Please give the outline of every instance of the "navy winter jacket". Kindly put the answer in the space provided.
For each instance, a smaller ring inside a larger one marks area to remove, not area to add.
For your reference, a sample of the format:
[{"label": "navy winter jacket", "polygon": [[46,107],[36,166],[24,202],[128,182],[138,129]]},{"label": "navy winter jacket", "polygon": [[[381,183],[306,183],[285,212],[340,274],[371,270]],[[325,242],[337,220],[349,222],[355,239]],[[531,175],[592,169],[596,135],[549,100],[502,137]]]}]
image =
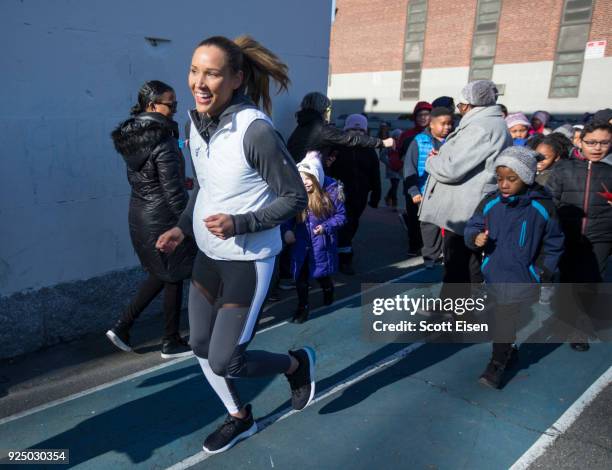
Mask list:
[{"label": "navy winter jacket", "polygon": [[[283,235],[288,229],[295,232],[296,241],[291,247],[291,271],[295,279],[297,279],[307,256],[309,260],[309,277],[316,278],[332,275],[338,268],[337,237],[337,230],[346,223],[346,219],[342,187],[332,178],[326,176],[324,182],[323,189],[330,196],[335,208],[334,213],[328,219],[322,220],[309,213],[305,222],[299,223],[294,219],[284,223],[281,228]],[[314,235],[313,231],[317,225],[322,225],[326,231],[320,235]]]},{"label": "navy winter jacket", "polygon": [[[479,204],[474,214],[469,220],[464,233],[465,242],[468,247],[474,250],[479,250],[474,243],[475,237],[485,230],[489,231],[488,243],[483,247],[485,256],[481,268],[485,281],[490,284],[515,283],[530,284],[536,282],[550,282],[563,251],[564,238],[557,217],[551,195],[541,186],[534,184],[525,193],[509,197],[503,197],[499,191],[488,194]],[[510,288],[506,293],[505,303],[526,300],[533,293]]]}]

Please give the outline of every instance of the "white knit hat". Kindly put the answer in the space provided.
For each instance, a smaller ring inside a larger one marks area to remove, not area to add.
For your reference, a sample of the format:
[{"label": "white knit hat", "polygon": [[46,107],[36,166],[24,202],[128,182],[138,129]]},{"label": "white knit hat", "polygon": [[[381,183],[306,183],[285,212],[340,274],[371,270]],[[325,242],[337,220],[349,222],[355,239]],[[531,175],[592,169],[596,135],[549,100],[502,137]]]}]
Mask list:
[{"label": "white knit hat", "polygon": [[298,163],[297,167],[298,171],[311,175],[315,177],[320,186],[322,186],[324,181],[325,176],[323,168],[320,159],[315,156],[310,156],[306,155],[308,156]]}]

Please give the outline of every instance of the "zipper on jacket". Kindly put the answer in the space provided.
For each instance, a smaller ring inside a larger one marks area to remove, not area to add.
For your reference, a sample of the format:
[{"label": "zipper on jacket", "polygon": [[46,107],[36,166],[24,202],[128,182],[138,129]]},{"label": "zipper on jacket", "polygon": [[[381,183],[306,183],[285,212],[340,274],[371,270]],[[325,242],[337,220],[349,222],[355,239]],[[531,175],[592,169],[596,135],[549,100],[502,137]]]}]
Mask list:
[{"label": "zipper on jacket", "polygon": [[588,160],[587,174],[585,188],[585,193],[583,203],[583,209],[584,215],[582,219],[581,234],[585,235],[586,231],[588,216],[590,193],[591,178],[592,170],[592,161]]},{"label": "zipper on jacket", "polygon": [[520,236],[519,241],[519,245],[520,247],[524,247],[526,239],[526,227],[527,221],[523,221],[521,228]]}]

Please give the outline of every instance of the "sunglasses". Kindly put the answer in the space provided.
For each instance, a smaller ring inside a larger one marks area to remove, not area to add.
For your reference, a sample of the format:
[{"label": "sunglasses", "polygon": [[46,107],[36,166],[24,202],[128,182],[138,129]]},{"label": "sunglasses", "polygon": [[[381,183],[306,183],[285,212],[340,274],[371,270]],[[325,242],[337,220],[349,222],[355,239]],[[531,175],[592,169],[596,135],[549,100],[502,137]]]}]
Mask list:
[{"label": "sunglasses", "polygon": [[171,112],[175,113],[177,110],[178,103],[177,101],[173,101],[171,102],[157,102],[154,104],[159,104],[167,106],[170,110]]}]

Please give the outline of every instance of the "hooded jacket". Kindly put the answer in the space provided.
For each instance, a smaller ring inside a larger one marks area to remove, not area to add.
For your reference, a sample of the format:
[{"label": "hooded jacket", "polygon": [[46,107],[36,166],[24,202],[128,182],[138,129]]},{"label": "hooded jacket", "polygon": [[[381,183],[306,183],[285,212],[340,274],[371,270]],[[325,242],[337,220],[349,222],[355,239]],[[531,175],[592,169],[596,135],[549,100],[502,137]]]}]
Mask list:
[{"label": "hooded jacket", "polygon": [[129,228],[133,246],[145,270],[166,282],[176,282],[190,277],[195,249],[193,240],[188,239],[172,254],[163,254],[155,248],[156,239],[164,232],[175,226],[188,201],[188,197],[184,185],[185,177],[183,156],[178,146],[178,128],[175,122],[158,113],[143,113],[121,123],[111,134],[116,150],[121,154],[127,165],[127,176],[131,189],[129,212]]},{"label": "hooded jacket", "polygon": [[437,156],[426,160],[426,170],[429,175],[425,188],[419,215],[421,221],[428,222],[456,233],[462,235],[466,223],[484,196],[495,189],[495,160],[501,151],[513,144],[499,105],[484,107],[478,107],[471,110],[463,116],[456,130],[449,134]]},{"label": "hooded jacket", "polygon": [[467,223],[464,233],[465,245],[474,250],[480,250],[474,243],[476,235],[486,230],[490,231],[488,240],[484,248],[484,257],[481,268],[486,284],[497,284],[494,288],[502,303],[512,303],[516,301],[526,300],[531,292],[523,286],[510,287],[506,284],[520,283],[525,284],[550,282],[563,252],[564,237],[559,224],[551,195],[541,186],[534,183],[525,193],[504,198],[498,190],[488,195],[479,204],[474,214]]},{"label": "hooded jacket", "polygon": [[[329,196],[333,203],[335,209],[333,214],[325,220],[319,219],[313,214],[309,212],[305,222],[297,223],[295,218],[283,224],[282,231],[293,230],[297,241],[291,247],[291,271],[296,281],[307,257],[309,261],[309,275],[312,279],[331,275],[338,270],[338,255],[337,248],[338,240],[337,235],[338,229],[346,223],[346,219],[342,186],[334,179],[326,176],[324,180],[323,189]],[[326,231],[320,235],[314,235],[313,231],[318,225],[322,225]]]},{"label": "hooded jacket", "polygon": [[295,162],[299,163],[309,150],[317,150],[326,154],[334,147],[339,147],[343,146],[350,147],[383,148],[382,140],[356,131],[343,131],[332,125],[325,124],[323,117],[319,112],[311,109],[305,109],[300,111],[296,114],[298,125],[289,138],[287,147]]}]

